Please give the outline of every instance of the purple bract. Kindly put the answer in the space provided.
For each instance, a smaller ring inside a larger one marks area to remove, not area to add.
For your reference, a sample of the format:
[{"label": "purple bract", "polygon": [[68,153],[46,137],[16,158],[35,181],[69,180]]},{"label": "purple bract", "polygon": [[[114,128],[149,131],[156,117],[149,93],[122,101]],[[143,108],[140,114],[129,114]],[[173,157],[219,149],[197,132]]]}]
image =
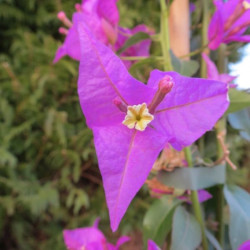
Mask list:
[{"label": "purple bract", "polygon": [[[63,56],[67,55],[74,59],[79,61],[81,56],[79,36],[77,28],[79,23],[83,23],[89,27],[96,38],[103,43],[111,48],[115,51],[119,50],[131,36],[139,32],[144,32],[150,34],[154,33],[144,25],[139,25],[132,29],[118,27],[119,17],[119,13],[116,4],[117,0],[85,0],[80,4],[76,4],[75,7],[77,11],[73,15],[72,22],[67,18],[64,12],[59,12],[58,17],[68,29],[60,27],[59,32],[66,36],[64,43],[57,51],[54,59],[54,63],[60,60]],[[149,50],[151,42],[151,39],[146,39],[126,49],[120,56],[149,56]],[[125,66],[130,67],[133,62],[129,61],[125,61]]]},{"label": "purple bract", "polygon": [[98,229],[98,224],[99,220],[98,218],[92,227],[79,228],[71,230],[64,230],[63,233],[64,240],[65,244],[66,245],[68,250],[119,250],[119,247],[126,242],[130,240],[130,238],[126,236],[123,236],[119,238],[116,245],[115,246],[107,241],[105,237],[102,232]]},{"label": "purple bract", "polygon": [[203,79],[184,77],[175,72],[164,72],[157,70],[152,71],[147,85],[133,78],[128,72],[121,60],[107,47],[98,41],[92,34],[86,25],[80,24],[79,29],[81,48],[81,58],[79,71],[78,88],[80,103],[88,125],[93,131],[95,144],[100,170],[102,175],[106,198],[109,210],[112,230],[116,230],[131,201],[144,183],[152,167],[160,152],[168,143],[178,150],[191,144],[207,131],[212,129],[217,120],[221,117],[228,107],[228,91],[227,84],[221,82]]},{"label": "purple bract", "polygon": [[[219,81],[230,84],[234,79],[238,78],[235,76],[231,76],[228,74],[220,74],[218,71],[216,66],[205,53],[202,53],[202,56],[206,64],[207,68],[207,79],[215,80]],[[233,86],[231,85],[230,85],[231,87]]]},{"label": "purple bract", "polygon": [[250,42],[250,35],[243,35],[244,33],[250,25],[250,0],[230,0],[224,3],[223,0],[213,0],[216,7],[216,10],[211,20],[208,31],[209,44],[209,48],[213,50],[217,49],[221,43],[229,43],[234,41],[243,42]]}]

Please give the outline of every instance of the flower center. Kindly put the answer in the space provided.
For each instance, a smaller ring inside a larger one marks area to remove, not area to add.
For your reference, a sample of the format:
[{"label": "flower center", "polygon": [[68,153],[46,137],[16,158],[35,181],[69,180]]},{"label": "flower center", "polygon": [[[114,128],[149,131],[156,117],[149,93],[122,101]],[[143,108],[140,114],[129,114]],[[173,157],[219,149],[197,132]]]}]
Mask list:
[{"label": "flower center", "polygon": [[154,119],[154,115],[150,114],[148,109],[146,103],[144,103],[142,104],[130,106],[127,107],[127,113],[123,122],[121,122],[129,128],[132,129],[134,128],[140,131],[144,131],[149,123]]},{"label": "flower center", "polygon": [[247,1],[243,1],[243,3],[242,4],[244,9],[246,10],[250,9],[250,3]]}]

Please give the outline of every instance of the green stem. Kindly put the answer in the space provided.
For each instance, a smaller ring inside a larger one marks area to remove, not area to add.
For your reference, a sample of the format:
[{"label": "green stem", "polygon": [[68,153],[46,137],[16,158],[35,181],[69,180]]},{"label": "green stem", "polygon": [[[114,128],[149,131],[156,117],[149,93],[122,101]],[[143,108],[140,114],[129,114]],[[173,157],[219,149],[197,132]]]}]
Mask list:
[{"label": "green stem", "polygon": [[160,39],[162,50],[163,55],[164,59],[164,70],[167,71],[172,71],[173,69],[170,54],[170,45],[169,34],[168,15],[168,11],[165,0],[160,0],[161,10],[161,26]]},{"label": "green stem", "polygon": [[[203,219],[200,205],[197,191],[191,191],[191,199],[194,211],[194,214],[201,227],[202,239],[203,250],[208,250],[208,245],[205,233],[205,227]],[[184,150],[186,159],[188,163],[188,165],[191,169],[193,167],[192,156],[190,147],[186,147]]]},{"label": "green stem", "polygon": [[[209,21],[209,1],[205,0],[202,0],[203,15],[202,26],[202,47],[207,45],[208,44],[208,40],[207,36]],[[201,76],[202,78],[206,78],[207,76],[207,70],[205,61],[201,58]]]},{"label": "green stem", "polygon": [[152,58],[150,59],[163,60],[163,57],[159,56],[154,56],[150,57],[146,56],[132,56],[134,57],[130,56],[126,56],[128,57],[124,56],[119,57],[123,60],[134,61],[148,59]]},{"label": "green stem", "polygon": [[[222,184],[215,187],[217,188],[216,193],[215,200],[216,198],[216,220],[218,223],[218,230],[216,233],[216,237],[222,248],[224,248],[224,236],[225,232],[224,223],[224,210],[223,212],[224,206],[224,196],[223,189],[224,185]],[[226,127],[226,118],[224,117],[222,117],[217,123],[215,127],[216,129],[216,134],[218,135],[222,133],[225,133]],[[222,158],[224,154],[223,149],[218,139],[217,140],[217,159],[221,159]]]},{"label": "green stem", "polygon": [[201,48],[200,48],[193,51],[185,55],[178,57],[181,59],[188,57],[190,57],[200,53],[204,51],[203,50],[207,48],[208,46],[208,44],[203,45]]}]

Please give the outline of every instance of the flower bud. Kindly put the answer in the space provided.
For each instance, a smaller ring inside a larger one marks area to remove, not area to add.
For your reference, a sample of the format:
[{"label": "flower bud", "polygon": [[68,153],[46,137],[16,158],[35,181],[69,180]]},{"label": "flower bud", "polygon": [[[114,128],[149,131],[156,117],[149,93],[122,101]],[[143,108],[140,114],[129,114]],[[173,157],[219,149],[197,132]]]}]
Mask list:
[{"label": "flower bud", "polygon": [[75,4],[75,8],[77,12],[81,12],[82,11],[81,4],[77,3]]},{"label": "flower bud", "polygon": [[126,113],[127,111],[127,105],[118,97],[117,97],[113,100],[113,104],[121,111]]},{"label": "flower bud", "polygon": [[171,90],[174,84],[173,81],[172,77],[168,75],[167,75],[162,79],[161,79],[158,86],[160,91],[165,94],[169,93]]},{"label": "flower bud", "polygon": [[59,31],[59,33],[63,35],[67,35],[68,34],[68,30],[66,28],[62,27],[60,27],[58,31]]},{"label": "flower bud", "polygon": [[149,106],[149,110],[152,115],[155,111],[158,105],[162,102],[166,95],[168,93],[171,91],[174,85],[174,82],[172,77],[168,75],[166,75],[160,80],[158,85],[158,89]]},{"label": "flower bud", "polygon": [[58,18],[65,26],[70,27],[72,26],[72,22],[68,19],[65,13],[66,12],[60,11],[57,15]]}]

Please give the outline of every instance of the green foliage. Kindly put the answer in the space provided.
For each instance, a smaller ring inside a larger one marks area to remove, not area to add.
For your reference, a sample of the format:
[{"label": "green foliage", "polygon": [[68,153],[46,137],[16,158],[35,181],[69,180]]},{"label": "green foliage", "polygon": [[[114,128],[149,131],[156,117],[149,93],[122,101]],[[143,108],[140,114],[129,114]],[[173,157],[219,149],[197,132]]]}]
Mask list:
[{"label": "green foliage", "polygon": [[237,250],[239,246],[250,238],[250,213],[249,215],[250,207],[250,195],[244,190],[238,187],[233,185],[234,186],[225,186],[224,191],[225,197],[229,206],[230,211],[230,215],[229,232],[231,246],[233,250]]},{"label": "green foliage", "polygon": [[177,250],[181,249],[190,250],[195,250],[199,245],[201,241],[201,231],[199,223],[196,221],[195,217],[186,211],[183,207],[179,206],[176,210],[174,214],[173,221],[173,229],[171,241],[172,242],[171,246],[171,250]]},{"label": "green foliage", "polygon": [[145,215],[143,223],[144,230],[144,235],[145,241],[149,239],[151,239],[155,241],[159,246],[163,245],[164,242],[167,236],[171,230],[172,224],[172,219],[174,212],[176,208],[181,202],[180,200],[174,199],[174,200],[168,197],[165,196],[160,199],[155,201],[150,207]]}]

